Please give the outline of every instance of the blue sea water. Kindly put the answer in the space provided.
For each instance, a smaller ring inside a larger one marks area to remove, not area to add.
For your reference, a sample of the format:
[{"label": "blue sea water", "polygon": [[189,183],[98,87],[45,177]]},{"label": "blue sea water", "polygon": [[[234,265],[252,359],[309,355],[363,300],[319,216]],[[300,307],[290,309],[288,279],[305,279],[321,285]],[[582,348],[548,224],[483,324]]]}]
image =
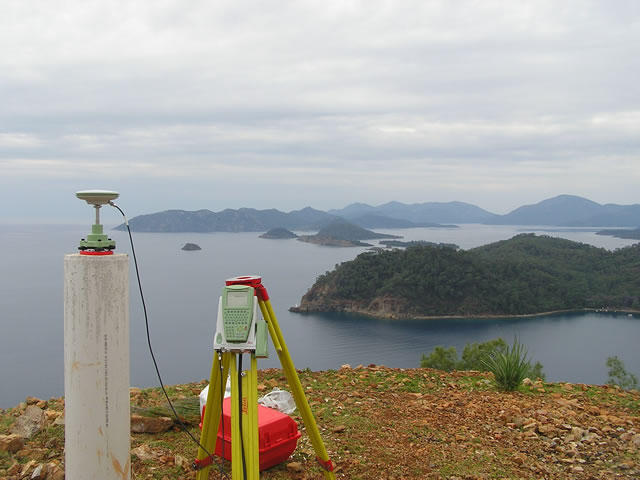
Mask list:
[{"label": "blue sea water", "polygon": [[[363,252],[364,248],[330,248],[289,240],[260,240],[257,233],[159,234],[133,233],[149,315],[153,347],[164,381],[170,384],[206,378],[210,370],[217,298],[226,278],[249,274],[261,275],[270,295],[279,322],[296,367],[318,370],[373,363],[405,368],[418,367],[421,354],[430,352],[436,345],[455,346],[460,352],[466,343],[484,341],[500,336],[509,342],[516,334],[534,360],[542,361],[549,380],[603,384],[607,380],[606,357],[618,354],[630,371],[640,375],[640,351],[636,346],[640,333],[640,314],[629,317],[625,314],[584,313],[513,319],[381,320],[346,314],[293,314],[287,308],[296,304],[319,275]],[[75,252],[78,240],[87,233],[87,226],[0,225],[0,382],[0,407],[11,407],[30,395],[46,398],[63,395],[63,256]],[[429,229],[383,230],[415,240],[455,243],[466,249],[511,237],[519,233],[533,231],[615,249],[635,242],[596,235],[592,230],[470,225],[455,229]],[[131,375],[132,385],[142,387],[158,385],[147,347],[142,310],[131,259],[130,263]],[[119,252],[131,254],[126,232],[112,231]],[[259,362],[261,368],[279,366],[273,349],[270,358]],[[180,250],[186,241],[199,244],[203,250],[190,252]]]}]

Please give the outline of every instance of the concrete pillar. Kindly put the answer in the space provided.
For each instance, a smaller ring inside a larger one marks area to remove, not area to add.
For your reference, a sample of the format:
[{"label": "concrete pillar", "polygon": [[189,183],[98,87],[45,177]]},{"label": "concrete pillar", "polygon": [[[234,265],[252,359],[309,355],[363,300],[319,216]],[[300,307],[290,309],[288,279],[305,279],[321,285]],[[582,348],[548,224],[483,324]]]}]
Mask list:
[{"label": "concrete pillar", "polygon": [[128,256],[124,254],[98,256],[71,254],[64,257],[64,345],[65,399],[65,468],[67,480],[129,480],[131,476],[130,453],[130,404],[129,395],[130,381]]}]

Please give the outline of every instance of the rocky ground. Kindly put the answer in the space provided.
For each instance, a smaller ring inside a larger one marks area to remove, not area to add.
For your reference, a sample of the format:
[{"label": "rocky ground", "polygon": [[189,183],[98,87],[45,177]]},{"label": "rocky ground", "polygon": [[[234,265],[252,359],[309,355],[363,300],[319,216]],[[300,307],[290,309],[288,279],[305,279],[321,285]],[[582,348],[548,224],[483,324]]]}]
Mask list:
[{"label": "rocky ground", "polygon": [[[370,365],[325,372],[300,371],[300,376],[332,460],[337,465],[336,478],[352,479],[640,479],[640,393],[622,391],[616,387],[532,382],[513,393],[500,392],[492,383],[490,375],[474,372],[456,372],[449,374],[427,369],[394,369]],[[0,413],[0,479],[64,479],[64,404],[62,399],[41,400],[30,398],[23,404]],[[197,448],[171,420],[138,420],[133,427],[133,431],[166,430],[158,433],[132,433],[132,478],[169,480],[196,477],[190,466]],[[296,451],[288,461],[262,473],[261,479],[324,479],[300,419],[294,415],[302,432]],[[162,394],[156,389],[132,389],[132,404],[136,414],[163,404]],[[194,401],[206,381],[170,387],[170,396],[178,402]],[[275,387],[287,388],[284,378],[278,369],[260,371],[259,388],[264,394]],[[197,419],[186,415],[192,431],[198,435]],[[226,462],[227,476],[213,470],[209,478],[231,478]]]}]

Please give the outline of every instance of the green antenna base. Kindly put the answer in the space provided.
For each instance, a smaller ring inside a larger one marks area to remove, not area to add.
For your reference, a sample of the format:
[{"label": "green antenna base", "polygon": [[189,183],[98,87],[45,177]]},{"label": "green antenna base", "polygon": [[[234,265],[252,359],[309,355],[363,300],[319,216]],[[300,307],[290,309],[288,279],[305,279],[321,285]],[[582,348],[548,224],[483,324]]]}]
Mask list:
[{"label": "green antenna base", "polygon": [[115,241],[111,239],[105,234],[103,232],[103,225],[99,224],[93,224],[91,228],[91,233],[87,235],[86,239],[81,240],[78,248],[82,251],[90,249],[96,251],[111,250],[115,250]]},{"label": "green antenna base", "polygon": [[76,193],[76,197],[87,202],[89,204],[94,206],[96,212],[95,217],[95,222],[91,228],[91,233],[85,238],[81,239],[79,246],[80,253],[100,252],[111,253],[116,247],[115,241],[109,238],[103,231],[103,226],[100,222],[99,212],[102,205],[109,204],[120,195],[117,192],[104,190],[85,190]]}]

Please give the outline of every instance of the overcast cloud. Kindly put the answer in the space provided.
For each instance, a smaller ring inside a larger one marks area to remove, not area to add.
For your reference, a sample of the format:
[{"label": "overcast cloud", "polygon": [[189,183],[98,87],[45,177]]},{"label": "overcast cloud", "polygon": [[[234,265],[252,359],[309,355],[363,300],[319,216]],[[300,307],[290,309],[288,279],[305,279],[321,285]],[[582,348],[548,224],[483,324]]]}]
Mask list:
[{"label": "overcast cloud", "polygon": [[566,192],[604,203],[637,204],[640,167],[640,2],[631,0],[573,1],[276,1],[69,1],[3,0],[0,29],[0,219],[77,217],[87,210],[72,195],[77,189],[100,188],[118,190],[128,216],[168,209],[278,208],[287,211],[310,206],[321,209],[339,208],[358,200],[376,205],[387,202],[466,201],[500,214]]}]

